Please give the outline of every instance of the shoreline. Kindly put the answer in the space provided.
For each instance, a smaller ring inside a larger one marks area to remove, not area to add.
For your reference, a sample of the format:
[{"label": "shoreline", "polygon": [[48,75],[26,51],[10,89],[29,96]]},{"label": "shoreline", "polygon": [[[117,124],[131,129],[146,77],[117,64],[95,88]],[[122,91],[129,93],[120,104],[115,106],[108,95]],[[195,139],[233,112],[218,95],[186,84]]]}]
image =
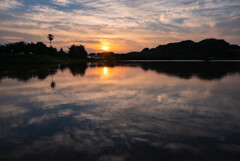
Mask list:
[{"label": "shoreline", "polygon": [[133,60],[125,59],[127,60],[119,59],[77,59],[66,57],[57,56],[41,55],[16,55],[4,54],[0,54],[0,64],[3,65],[28,64],[32,65],[39,64],[39,65],[44,64],[52,64],[77,63],[81,63],[100,62],[105,62],[134,63],[158,63],[165,62],[163,63],[170,62],[168,63],[175,62],[181,62],[183,63],[194,62],[198,63],[203,62],[227,62],[231,63],[232,62],[236,63],[240,62],[240,60],[222,59],[224,60],[216,59],[212,60],[208,60],[192,59],[193,60],[178,59],[172,60],[174,59],[168,60],[147,60],[149,59],[143,60],[144,59],[138,60]]}]

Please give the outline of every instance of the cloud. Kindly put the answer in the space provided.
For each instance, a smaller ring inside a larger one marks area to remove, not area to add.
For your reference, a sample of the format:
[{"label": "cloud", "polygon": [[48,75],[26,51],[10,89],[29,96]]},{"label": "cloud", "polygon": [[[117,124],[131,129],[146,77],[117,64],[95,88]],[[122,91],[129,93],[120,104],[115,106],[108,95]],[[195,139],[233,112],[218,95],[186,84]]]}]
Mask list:
[{"label": "cloud", "polygon": [[68,6],[68,5],[73,3],[73,1],[71,0],[54,0],[51,2],[57,5],[64,6]]},{"label": "cloud", "polygon": [[[39,41],[47,42],[45,35],[52,32],[58,39],[53,40],[58,48],[64,46],[65,48],[78,40],[88,49],[92,51],[101,49],[102,44],[108,43],[115,52],[119,52],[138,51],[145,47],[155,47],[160,44],[165,44],[174,41],[179,41],[187,39],[191,39],[198,41],[207,37],[226,38],[231,42],[240,42],[239,37],[237,24],[232,25],[229,31],[230,25],[227,25],[226,20],[233,20],[240,16],[239,10],[240,4],[238,0],[224,1],[226,0],[201,0],[197,1],[191,0],[181,0],[177,1],[167,0],[151,0],[147,1],[141,0],[132,0],[134,1],[123,0],[119,1],[115,0],[100,0],[96,1],[90,0],[51,0],[53,1],[41,3],[32,2],[19,8],[22,11],[8,13],[4,13],[5,19],[0,22],[2,30],[6,30],[9,32],[30,33],[35,41],[35,35],[39,38],[42,33],[42,37]],[[9,35],[6,35],[4,41],[6,42],[14,40],[8,39]],[[223,30],[228,32],[225,34],[220,34]],[[233,30],[237,35],[233,35]],[[19,24],[17,27],[15,24]]]},{"label": "cloud", "polygon": [[[208,150],[209,146],[204,142],[195,147],[190,143],[197,142],[203,138],[214,141],[214,147],[225,150],[239,152],[239,146],[230,143],[228,144],[230,134],[238,132],[236,128],[239,121],[239,83],[240,79],[239,75],[230,75],[218,81],[210,82],[203,81],[195,77],[187,81],[151,71],[146,72],[138,67],[119,67],[109,68],[109,77],[101,77],[102,67],[88,68],[85,77],[73,77],[69,70],[62,72],[60,70],[52,77],[57,84],[57,88],[53,90],[49,87],[51,80],[51,76],[41,81],[34,79],[26,83],[21,83],[10,79],[2,80],[1,84],[0,119],[3,125],[4,125],[0,132],[0,137],[5,140],[7,145],[10,142],[17,145],[9,149],[10,153],[5,153],[0,156],[19,158],[30,155],[45,154],[49,152],[59,152],[58,150],[72,149],[70,151],[83,152],[91,156],[98,156],[110,148],[121,148],[115,150],[123,156],[121,147],[127,145],[126,153],[135,149],[141,144],[145,146],[151,145],[155,148],[160,148],[172,150],[176,152],[186,150],[190,153],[199,150]],[[12,127],[6,126],[9,124],[17,124],[18,126]],[[222,142],[226,140],[226,144],[216,145]],[[39,135],[32,136],[37,131]],[[50,108],[43,108],[44,105]],[[23,136],[27,140],[22,140]],[[14,105],[11,103],[14,99]],[[21,132],[13,133],[17,131]]]},{"label": "cloud", "polygon": [[22,6],[22,2],[21,4],[18,0],[1,0],[0,6],[0,10],[6,10],[16,8]]},{"label": "cloud", "polygon": [[238,18],[234,18],[223,22],[216,23],[218,24],[215,25],[216,31],[217,29],[220,35],[224,35],[239,36],[240,34],[239,25],[240,27],[240,17],[236,17]]},{"label": "cloud", "polygon": [[100,42],[101,41],[89,40],[76,40],[78,41],[73,41],[76,42],[82,43],[93,44],[99,44]]},{"label": "cloud", "polygon": [[0,110],[0,118],[3,118],[14,117],[18,115],[22,115],[26,113],[28,110],[23,107],[19,107],[13,104],[9,105],[1,105]]}]

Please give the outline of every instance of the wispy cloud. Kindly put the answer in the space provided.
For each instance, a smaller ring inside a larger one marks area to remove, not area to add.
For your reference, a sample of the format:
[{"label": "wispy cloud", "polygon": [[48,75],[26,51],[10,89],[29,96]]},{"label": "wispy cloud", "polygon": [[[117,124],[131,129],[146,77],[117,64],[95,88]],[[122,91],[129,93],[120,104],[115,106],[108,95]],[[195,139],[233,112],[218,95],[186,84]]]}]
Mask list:
[{"label": "wispy cloud", "polygon": [[[70,42],[74,42],[81,41],[91,51],[100,49],[102,44],[108,43],[115,52],[125,52],[133,50],[140,50],[145,47],[155,47],[156,45],[163,44],[173,41],[178,41],[188,39],[192,39],[196,41],[209,37],[224,38],[232,43],[240,44],[240,39],[235,37],[228,36],[221,34],[222,28],[230,28],[225,22],[240,18],[240,4],[239,0],[185,0],[174,1],[172,0],[151,0],[147,1],[141,0],[132,0],[134,1],[123,0],[119,1],[115,0],[54,0],[44,3],[38,3],[34,2],[27,4],[19,8],[25,9],[20,12],[4,13],[6,17],[11,17],[11,19],[7,18],[0,22],[2,30],[12,31],[31,34],[32,36],[36,35],[52,33],[56,36],[55,42],[57,47],[70,45]],[[225,23],[224,27],[218,27],[221,23]],[[236,26],[233,26],[231,30],[237,30]],[[41,41],[47,41],[43,35]],[[3,2],[11,2],[6,0]],[[19,3],[17,0],[13,2]],[[17,26],[14,24],[22,24]],[[95,42],[98,44],[92,43],[88,42]],[[27,24],[33,24],[30,26]]]},{"label": "wispy cloud", "polygon": [[1,0],[0,3],[0,10],[5,10],[15,8],[21,6],[22,6],[22,2],[21,4],[18,0]]},{"label": "wispy cloud", "polygon": [[64,6],[68,6],[68,5],[73,3],[73,1],[71,0],[53,0],[52,2],[57,5]]}]

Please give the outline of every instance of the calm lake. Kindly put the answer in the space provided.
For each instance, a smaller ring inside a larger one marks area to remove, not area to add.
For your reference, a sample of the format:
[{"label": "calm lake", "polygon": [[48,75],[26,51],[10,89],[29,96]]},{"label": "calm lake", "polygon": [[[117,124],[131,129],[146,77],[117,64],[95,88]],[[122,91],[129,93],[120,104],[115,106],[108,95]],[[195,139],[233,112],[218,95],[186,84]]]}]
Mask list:
[{"label": "calm lake", "polygon": [[55,160],[128,161],[156,161],[160,160],[173,161],[177,160],[182,161],[208,160],[213,161],[237,161],[240,157],[240,62],[170,62],[138,63],[134,62],[115,64],[117,63],[88,63],[53,66],[14,66],[8,67],[4,66],[0,68],[0,161],[14,160],[21,161]]}]

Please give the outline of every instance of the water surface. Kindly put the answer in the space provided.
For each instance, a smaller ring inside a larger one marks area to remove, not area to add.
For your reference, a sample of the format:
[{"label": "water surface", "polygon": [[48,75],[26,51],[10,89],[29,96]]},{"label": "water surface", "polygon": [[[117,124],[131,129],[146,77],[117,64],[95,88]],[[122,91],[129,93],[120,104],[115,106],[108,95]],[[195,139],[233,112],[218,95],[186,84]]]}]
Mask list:
[{"label": "water surface", "polygon": [[162,62],[158,63],[144,63],[110,64],[102,63],[62,65],[57,67],[46,66],[6,67],[1,67],[0,76],[0,160],[97,160],[101,161],[118,160],[140,160],[144,161],[161,160],[237,160],[240,156],[240,67],[239,63],[170,62]]}]

